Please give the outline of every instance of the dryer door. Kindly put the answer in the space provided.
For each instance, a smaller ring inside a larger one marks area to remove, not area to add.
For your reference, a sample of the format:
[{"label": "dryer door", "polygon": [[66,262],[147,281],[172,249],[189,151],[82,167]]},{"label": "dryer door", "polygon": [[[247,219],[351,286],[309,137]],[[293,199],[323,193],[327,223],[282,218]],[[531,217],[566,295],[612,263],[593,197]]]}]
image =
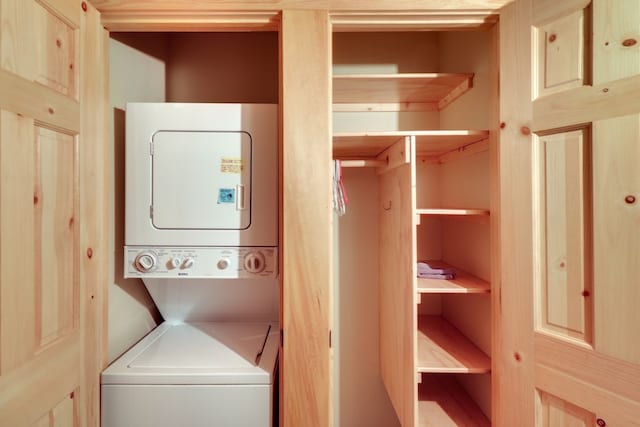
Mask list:
[{"label": "dryer door", "polygon": [[155,228],[178,230],[184,229],[235,230],[247,229],[251,222],[251,161],[252,143],[251,136],[247,132],[199,131],[159,131],[154,134],[152,141],[152,222]]}]

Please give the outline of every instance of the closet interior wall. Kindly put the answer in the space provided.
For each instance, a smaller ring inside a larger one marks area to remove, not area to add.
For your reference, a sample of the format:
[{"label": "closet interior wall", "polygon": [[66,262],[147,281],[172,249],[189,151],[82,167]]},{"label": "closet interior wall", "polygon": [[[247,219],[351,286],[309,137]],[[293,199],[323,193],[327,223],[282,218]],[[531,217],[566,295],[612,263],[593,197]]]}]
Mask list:
[{"label": "closet interior wall", "polygon": [[[278,36],[276,32],[192,32],[188,33],[138,32],[110,32],[110,105],[114,153],[111,204],[113,254],[110,261],[109,320],[108,357],[111,362],[159,324],[162,320],[140,279],[123,279],[124,211],[124,153],[125,107],[127,102],[197,102],[278,103]],[[273,289],[273,309],[276,320],[279,306],[279,289]]]},{"label": "closet interior wall", "polygon": [[[383,426],[399,424],[380,379],[379,348],[380,305],[378,265],[392,260],[378,260],[380,236],[378,214],[382,201],[379,197],[379,178],[375,168],[343,168],[343,179],[349,199],[346,215],[335,219],[338,240],[334,262],[337,270],[335,292],[335,327],[339,333],[338,345],[334,348],[336,364],[336,419],[343,425],[362,425]],[[497,79],[490,52],[493,34],[491,30],[478,31],[423,32],[336,32],[333,36],[333,76],[349,74],[442,73],[474,73],[473,88],[440,111],[377,111],[333,113],[333,133],[454,129],[491,129],[493,117],[491,102]],[[416,204],[418,208],[469,208],[490,209],[490,153],[485,151],[441,163],[419,159],[416,163]],[[421,216],[417,232],[417,258],[444,260],[490,283],[491,276],[490,229],[488,220],[461,219]],[[491,355],[491,294],[467,295],[446,295],[428,294],[421,297],[418,314],[440,315],[457,328],[487,355]],[[457,380],[490,420],[491,414],[491,375],[487,374],[455,375]],[[373,363],[365,363],[353,354],[366,355]]]}]

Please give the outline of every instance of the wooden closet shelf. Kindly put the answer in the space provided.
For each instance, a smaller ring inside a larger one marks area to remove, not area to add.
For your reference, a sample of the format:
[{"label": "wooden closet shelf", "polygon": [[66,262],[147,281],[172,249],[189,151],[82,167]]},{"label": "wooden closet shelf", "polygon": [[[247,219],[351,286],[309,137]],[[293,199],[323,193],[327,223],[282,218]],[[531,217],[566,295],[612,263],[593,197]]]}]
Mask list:
[{"label": "wooden closet shelf", "polygon": [[490,422],[477,405],[451,375],[433,374],[423,376],[422,381],[418,388],[418,427],[465,426],[490,427]]},{"label": "wooden closet shelf", "polygon": [[359,132],[337,133],[333,135],[333,158],[374,158],[402,138],[414,136],[416,140],[416,151],[418,156],[425,157],[437,157],[460,149],[471,144],[485,140],[489,137],[489,132],[485,130],[424,130],[420,131]]},{"label": "wooden closet shelf", "polygon": [[452,73],[407,73],[403,74],[369,74],[333,75],[333,111],[437,111],[443,108],[470,89],[473,85],[473,74],[465,73],[456,74]]},{"label": "wooden closet shelf", "polygon": [[452,325],[440,316],[427,315],[418,317],[418,350],[417,371],[421,373],[486,373],[491,371],[491,361],[489,357]]},{"label": "wooden closet shelf", "polygon": [[428,209],[417,209],[415,213],[419,215],[442,216],[490,216],[490,210],[480,209],[458,209],[430,208]]},{"label": "wooden closet shelf", "polygon": [[489,293],[491,289],[490,283],[449,264],[439,261],[428,261],[431,266],[439,268],[454,268],[456,272],[456,278],[447,280],[439,279],[417,278],[417,289],[419,294],[435,293],[439,294],[448,293],[462,294],[473,293]]}]

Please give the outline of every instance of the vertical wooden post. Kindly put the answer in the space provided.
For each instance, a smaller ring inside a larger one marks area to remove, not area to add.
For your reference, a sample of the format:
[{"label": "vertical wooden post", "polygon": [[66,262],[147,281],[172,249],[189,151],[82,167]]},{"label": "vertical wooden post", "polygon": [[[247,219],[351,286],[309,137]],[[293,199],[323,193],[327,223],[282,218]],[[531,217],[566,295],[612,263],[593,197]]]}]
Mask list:
[{"label": "vertical wooden post", "polygon": [[281,251],[282,296],[281,301],[281,322],[283,333],[283,346],[281,354],[281,426],[325,427],[331,425],[331,374],[329,338],[331,313],[331,249],[332,245],[331,220],[331,104],[330,100],[331,56],[331,32],[327,11],[285,10],[282,15],[281,42],[281,119],[282,127],[281,166],[282,170]]}]

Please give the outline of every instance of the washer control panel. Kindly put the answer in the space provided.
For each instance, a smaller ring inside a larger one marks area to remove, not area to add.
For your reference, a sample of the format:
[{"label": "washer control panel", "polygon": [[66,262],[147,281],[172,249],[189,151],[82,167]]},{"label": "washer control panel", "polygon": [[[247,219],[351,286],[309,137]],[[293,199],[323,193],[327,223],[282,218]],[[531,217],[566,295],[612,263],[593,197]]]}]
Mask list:
[{"label": "washer control panel", "polygon": [[184,277],[201,278],[277,278],[277,248],[273,247],[138,247],[126,246],[124,278],[144,277],[155,278],[180,278]]}]

